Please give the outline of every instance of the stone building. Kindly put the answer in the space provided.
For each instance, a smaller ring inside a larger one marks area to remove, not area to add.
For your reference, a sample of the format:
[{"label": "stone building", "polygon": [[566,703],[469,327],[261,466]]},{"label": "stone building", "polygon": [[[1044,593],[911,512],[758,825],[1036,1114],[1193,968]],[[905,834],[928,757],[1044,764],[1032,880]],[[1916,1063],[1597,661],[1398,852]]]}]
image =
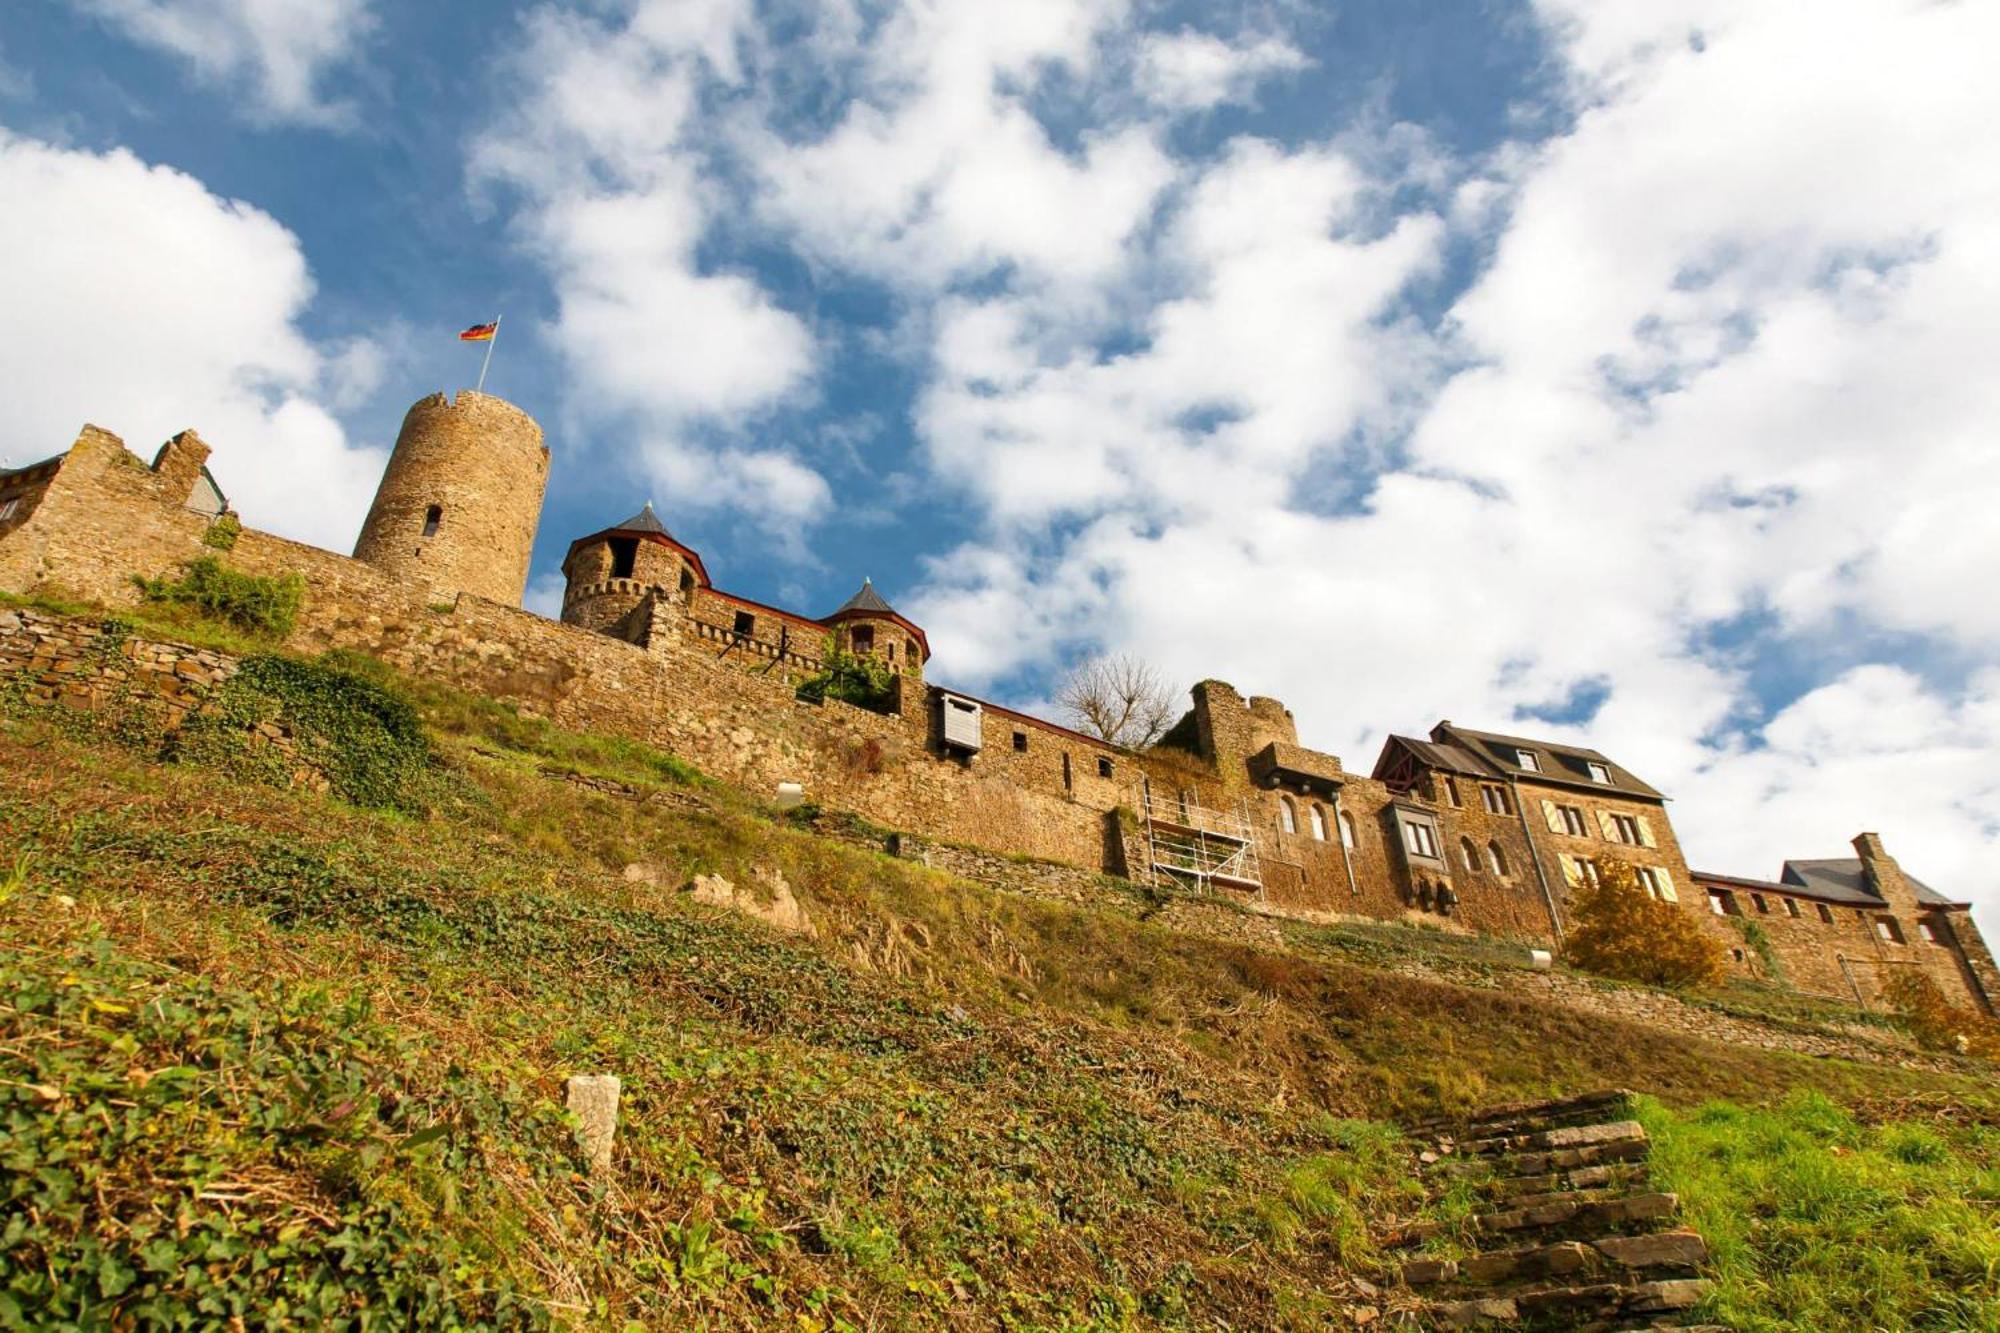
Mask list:
[{"label": "stone building", "polygon": [[[413,406],[351,559],[243,527],[225,557],[247,573],[304,575],[308,592],[290,645],[304,652],[350,647],[572,726],[633,736],[753,791],[799,782],[813,801],[915,836],[1237,897],[1261,911],[1318,919],[1401,919],[1549,944],[1561,940],[1568,897],[1607,852],[1633,862],[1650,890],[1724,933],[1749,971],[1746,941],[1710,904],[1756,913],[1795,985],[1876,1002],[1888,969],[1913,960],[1983,1008],[2000,982],[1966,910],[1908,879],[1866,834],[1858,863],[1795,862],[1773,883],[1690,874],[1660,792],[1596,750],[1439,723],[1426,739],[1392,735],[1366,777],[1302,743],[1285,704],[1211,679],[1193,686],[1188,713],[1155,747],[1133,752],[929,678],[929,639],[867,580],[836,610],[813,617],[718,589],[698,551],[676,537],[648,503],[630,518],[570,543],[559,622],[519,608],[550,461],[539,427],[518,407],[478,393]],[[203,540],[225,505],[192,431],[169,440],[149,467],[106,432],[87,426],[67,454],[0,474],[0,588],[131,603],[135,576],[160,577],[215,549]],[[880,660],[895,687],[878,709],[799,697],[834,647]]]},{"label": "stone building", "polygon": [[1912,968],[1929,976],[1947,996],[1967,995],[1989,1015],[2000,998],[2000,972],[1970,916],[1970,904],[1945,897],[1902,870],[1876,833],[1862,833],[1853,840],[1856,857],[1785,861],[1776,881],[1696,871],[1692,877],[1706,912],[1732,928],[1737,965],[1748,973],[1769,969],[1756,950],[1741,943],[1749,935],[1737,923],[1754,923],[1766,939],[1782,980],[1804,990],[1869,1003],[1879,1000],[1898,971]]}]

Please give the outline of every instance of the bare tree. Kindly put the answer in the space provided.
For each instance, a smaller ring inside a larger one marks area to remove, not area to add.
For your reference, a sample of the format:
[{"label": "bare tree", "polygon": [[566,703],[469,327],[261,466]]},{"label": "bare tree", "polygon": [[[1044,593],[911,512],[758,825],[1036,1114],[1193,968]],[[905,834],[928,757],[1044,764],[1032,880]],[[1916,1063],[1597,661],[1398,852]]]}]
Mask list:
[{"label": "bare tree", "polygon": [[1157,670],[1143,660],[1127,654],[1116,654],[1083,662],[1071,671],[1057,691],[1056,701],[1076,728],[1126,748],[1141,749],[1159,740],[1177,720],[1178,692]]}]

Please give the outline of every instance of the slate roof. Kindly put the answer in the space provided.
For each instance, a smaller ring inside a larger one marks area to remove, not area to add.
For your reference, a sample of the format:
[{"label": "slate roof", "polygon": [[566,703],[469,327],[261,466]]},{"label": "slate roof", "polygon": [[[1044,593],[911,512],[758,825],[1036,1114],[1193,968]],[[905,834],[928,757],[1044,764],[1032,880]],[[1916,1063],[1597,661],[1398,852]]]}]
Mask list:
[{"label": "slate roof", "polygon": [[661,535],[677,541],[656,515],[650,501],[647,501],[641,511],[629,519],[606,531],[649,533]]},{"label": "slate roof", "polygon": [[[1781,877],[1781,887],[1808,890],[1813,896],[1836,902],[1844,902],[1859,906],[1881,906],[1884,902],[1865,876],[1862,862],[1857,858],[1785,861]],[[1918,901],[1927,906],[1961,906],[1959,904],[1905,873]]]},{"label": "slate roof", "polygon": [[[1435,726],[1428,741],[1396,738],[1443,770],[1480,776],[1514,776],[1596,790],[1609,790],[1649,800],[1664,801],[1665,796],[1608,757],[1592,749],[1524,737],[1472,730],[1444,721]],[[1518,763],[1518,751],[1531,751],[1538,759],[1539,769],[1526,769]],[[1603,764],[1611,779],[1609,783],[1596,782],[1589,773],[1590,763]]]},{"label": "slate roof", "polygon": [[862,613],[888,615],[893,616],[897,614],[873,588],[871,580],[865,578],[862,587],[827,619],[832,619],[851,613]]}]

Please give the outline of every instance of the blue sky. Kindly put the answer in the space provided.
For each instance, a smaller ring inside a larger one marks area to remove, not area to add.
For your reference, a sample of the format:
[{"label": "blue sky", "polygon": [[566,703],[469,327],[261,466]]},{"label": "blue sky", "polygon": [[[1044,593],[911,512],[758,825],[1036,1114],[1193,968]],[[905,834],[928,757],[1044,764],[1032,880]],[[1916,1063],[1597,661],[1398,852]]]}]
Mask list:
[{"label": "blue sky", "polygon": [[348,545],[404,406],[477,374],[457,328],[505,312],[490,386],[542,420],[556,453],[529,604],[551,608],[564,544],[651,499],[726,588],[817,613],[868,575],[932,634],[937,675],[1032,706],[1065,663],[1103,649],[1135,650],[1185,682],[1212,675],[1288,700],[1309,740],[1365,770],[1383,733],[1453,720],[1586,737],[1666,789],[1697,864],[1768,875],[1783,857],[1836,855],[1865,826],[1946,891],[1991,902],[2000,832],[2000,611],[1995,611],[1993,299],[2000,291],[2000,172],[1986,138],[2000,101],[1971,56],[2000,38],[1991,6],[1864,0],[1406,5],[1023,0],[1013,4],[683,0],[393,5],[381,0],[33,0],[0,11],[0,280],[21,298],[0,354],[0,385],[19,406],[0,452],[17,462],[55,452],[89,419],[144,447],[189,424],[216,443],[219,475],[252,523],[335,547]]}]

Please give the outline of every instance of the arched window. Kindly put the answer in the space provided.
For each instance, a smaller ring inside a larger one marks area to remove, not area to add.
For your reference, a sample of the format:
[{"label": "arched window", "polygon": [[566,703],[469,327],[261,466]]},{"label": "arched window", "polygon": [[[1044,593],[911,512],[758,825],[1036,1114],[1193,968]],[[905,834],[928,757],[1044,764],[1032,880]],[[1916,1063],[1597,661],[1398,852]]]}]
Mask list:
[{"label": "arched window", "polygon": [[1312,836],[1315,840],[1322,841],[1327,840],[1327,827],[1324,808],[1315,802],[1310,808],[1310,825]]},{"label": "arched window", "polygon": [[1506,855],[1497,841],[1490,841],[1487,847],[1488,863],[1493,873],[1497,876],[1505,876],[1509,873]]},{"label": "arched window", "polygon": [[1343,847],[1353,849],[1358,845],[1354,823],[1350,814],[1344,810],[1338,813],[1338,820]]},{"label": "arched window", "polygon": [[1478,856],[1473,842],[1467,837],[1461,837],[1460,846],[1461,859],[1464,869],[1470,872],[1479,870]]},{"label": "arched window", "polygon": [[1296,808],[1290,797],[1281,797],[1280,808],[1280,823],[1282,831],[1287,834],[1297,834],[1297,821]]},{"label": "arched window", "polygon": [[436,535],[441,525],[442,507],[438,505],[430,505],[426,512],[422,533],[424,537],[428,538]]}]

